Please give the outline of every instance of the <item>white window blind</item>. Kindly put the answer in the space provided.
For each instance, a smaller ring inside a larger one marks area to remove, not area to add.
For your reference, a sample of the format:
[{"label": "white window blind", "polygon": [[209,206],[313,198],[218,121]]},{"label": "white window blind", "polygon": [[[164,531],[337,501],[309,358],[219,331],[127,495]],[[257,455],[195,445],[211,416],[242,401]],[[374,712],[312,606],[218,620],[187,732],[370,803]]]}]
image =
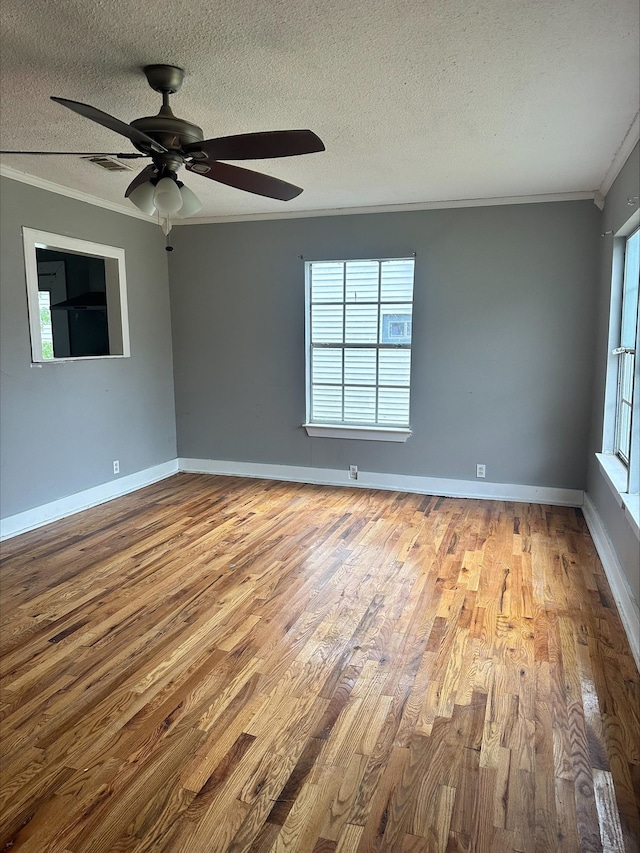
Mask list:
[{"label": "white window blind", "polygon": [[414,258],[393,259],[320,262],[308,262],[306,266],[308,295],[307,334],[308,422],[315,424],[330,424],[384,427],[409,427],[409,411],[414,269]]}]

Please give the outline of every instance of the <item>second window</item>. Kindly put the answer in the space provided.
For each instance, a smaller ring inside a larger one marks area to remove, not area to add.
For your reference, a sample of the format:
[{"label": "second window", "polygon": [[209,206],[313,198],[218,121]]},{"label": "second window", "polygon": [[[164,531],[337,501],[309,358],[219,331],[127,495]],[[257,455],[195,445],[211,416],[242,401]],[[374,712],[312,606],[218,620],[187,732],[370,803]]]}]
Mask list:
[{"label": "second window", "polygon": [[308,422],[315,424],[337,424],[385,427],[409,427],[409,413],[414,270],[415,258],[308,262],[306,268],[308,303],[307,328]]}]

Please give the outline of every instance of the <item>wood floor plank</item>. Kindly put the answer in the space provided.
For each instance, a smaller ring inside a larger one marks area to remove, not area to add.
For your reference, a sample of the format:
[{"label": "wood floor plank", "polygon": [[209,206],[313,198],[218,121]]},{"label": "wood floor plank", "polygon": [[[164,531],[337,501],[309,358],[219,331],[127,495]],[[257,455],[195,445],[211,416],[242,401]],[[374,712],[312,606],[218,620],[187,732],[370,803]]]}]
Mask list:
[{"label": "wood floor plank", "polygon": [[640,680],[600,562],[579,509],[182,474],[3,543],[0,573],[0,736],[0,848],[29,853],[400,853],[548,853],[588,851],[632,853],[640,842]]}]

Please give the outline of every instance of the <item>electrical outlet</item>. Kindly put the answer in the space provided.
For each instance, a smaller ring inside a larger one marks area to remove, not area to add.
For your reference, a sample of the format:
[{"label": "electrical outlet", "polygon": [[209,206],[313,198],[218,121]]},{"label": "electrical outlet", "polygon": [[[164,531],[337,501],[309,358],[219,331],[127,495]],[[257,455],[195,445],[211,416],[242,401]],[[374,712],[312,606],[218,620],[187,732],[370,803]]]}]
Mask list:
[{"label": "electrical outlet", "polygon": [[359,479],[358,478],[358,467],[355,465],[350,465],[349,468],[349,478],[355,480]]},{"label": "electrical outlet", "polygon": [[486,476],[486,465],[484,464],[477,464],[476,469],[476,477],[479,478],[485,478]]},{"label": "electrical outlet", "polygon": [[114,460],[113,463],[113,473],[117,475],[120,471],[120,467],[119,460]]}]

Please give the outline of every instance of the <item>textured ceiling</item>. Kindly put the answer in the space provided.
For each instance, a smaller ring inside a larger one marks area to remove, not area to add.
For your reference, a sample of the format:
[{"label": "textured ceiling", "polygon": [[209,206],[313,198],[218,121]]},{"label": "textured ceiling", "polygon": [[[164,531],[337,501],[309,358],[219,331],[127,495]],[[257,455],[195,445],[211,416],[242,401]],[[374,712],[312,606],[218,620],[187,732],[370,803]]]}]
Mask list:
[{"label": "textured ceiling", "polygon": [[[294,0],[192,0],[188,3],[159,3],[148,0],[2,0],[0,148],[5,149],[133,151],[129,141],[49,101],[51,94],[91,104],[126,121],[158,112],[160,97],[148,87],[140,68],[149,63],[182,65],[188,72],[183,88],[171,101],[175,114],[202,126],[206,137],[283,128],[312,128],[326,143],[325,153],[292,158],[241,163],[303,186],[306,192],[289,203],[270,201],[189,174],[185,181],[203,200],[202,216],[228,216],[584,191],[599,187],[638,110],[638,0]],[[134,173],[108,173],[77,158],[2,156],[2,164],[112,202],[123,202],[123,192]]]}]

